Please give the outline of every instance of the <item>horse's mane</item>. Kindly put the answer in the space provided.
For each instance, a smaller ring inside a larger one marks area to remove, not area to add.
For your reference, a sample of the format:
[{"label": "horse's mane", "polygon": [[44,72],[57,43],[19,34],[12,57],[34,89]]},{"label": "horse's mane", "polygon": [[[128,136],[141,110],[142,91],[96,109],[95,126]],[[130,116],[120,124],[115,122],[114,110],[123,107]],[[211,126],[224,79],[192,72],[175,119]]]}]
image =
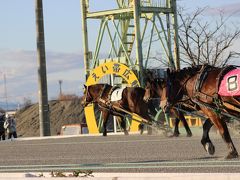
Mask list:
[{"label": "horse's mane", "polygon": [[141,87],[137,87],[133,88],[136,89],[134,90],[138,92],[138,97],[141,98],[145,95],[145,89],[144,89]]},{"label": "horse's mane", "polygon": [[93,89],[98,88],[103,88],[105,85],[105,87],[109,87],[112,86],[106,83],[98,83],[96,84],[90,85],[89,88],[95,88]]},{"label": "horse's mane", "polygon": [[195,65],[197,66],[186,67],[182,69],[178,70],[177,70],[170,72],[170,76],[173,78],[177,78],[182,79],[190,77],[195,75],[201,70],[203,66],[211,66],[209,67],[214,68],[213,66],[207,65]]}]

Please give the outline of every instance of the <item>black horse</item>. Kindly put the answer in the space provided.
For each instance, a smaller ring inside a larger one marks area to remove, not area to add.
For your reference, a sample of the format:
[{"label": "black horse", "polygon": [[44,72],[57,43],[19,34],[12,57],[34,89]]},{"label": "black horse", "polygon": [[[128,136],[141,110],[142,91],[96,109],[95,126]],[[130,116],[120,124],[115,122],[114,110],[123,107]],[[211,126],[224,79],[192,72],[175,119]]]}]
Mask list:
[{"label": "black horse", "polygon": [[86,86],[84,85],[85,89],[83,98],[82,105],[86,106],[90,103],[95,103],[99,105],[99,108],[102,113],[103,121],[103,136],[107,136],[107,124],[109,115],[111,114],[115,116],[119,116],[121,120],[121,126],[124,130],[124,134],[128,134],[127,130],[126,129],[126,123],[123,117],[127,114],[120,109],[123,109],[129,112],[134,113],[135,113],[141,117],[151,122],[151,118],[148,114],[148,105],[143,99],[146,90],[140,87],[127,87],[123,90],[122,95],[122,99],[115,101],[110,101],[110,96],[113,91],[115,87],[107,84],[95,84],[97,85]]}]

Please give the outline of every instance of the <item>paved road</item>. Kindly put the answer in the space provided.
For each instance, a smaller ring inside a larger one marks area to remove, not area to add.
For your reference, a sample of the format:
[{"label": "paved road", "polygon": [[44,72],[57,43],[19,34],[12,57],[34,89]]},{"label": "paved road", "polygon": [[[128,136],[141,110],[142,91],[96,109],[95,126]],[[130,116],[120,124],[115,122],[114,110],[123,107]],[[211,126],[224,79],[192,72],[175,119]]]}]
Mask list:
[{"label": "paved road", "polygon": [[[212,134],[212,139],[217,151],[214,156],[210,156],[205,152],[200,143],[200,136],[196,136],[191,138],[184,137],[174,138],[168,138],[160,136],[138,135],[128,135],[130,136],[117,135],[105,137],[99,136],[86,136],[65,138],[34,140],[24,140],[0,142],[0,172],[7,171],[38,171],[65,170],[67,171],[75,169],[80,170],[92,170],[96,172],[182,172],[196,173],[203,172],[236,172],[240,173],[240,160],[224,160],[224,157],[227,153],[227,149],[225,144],[218,134]],[[240,153],[240,137],[233,137],[233,140]]]}]

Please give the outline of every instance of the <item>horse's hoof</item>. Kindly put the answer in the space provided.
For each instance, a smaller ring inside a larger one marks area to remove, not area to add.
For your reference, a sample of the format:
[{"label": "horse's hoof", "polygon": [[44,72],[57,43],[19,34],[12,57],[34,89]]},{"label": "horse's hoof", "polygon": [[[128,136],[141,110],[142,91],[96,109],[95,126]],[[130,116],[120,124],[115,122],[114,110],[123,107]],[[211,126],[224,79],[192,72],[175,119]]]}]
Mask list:
[{"label": "horse's hoof", "polygon": [[225,159],[229,159],[238,158],[238,152],[236,151],[232,151],[234,152],[230,152],[225,158]]},{"label": "horse's hoof", "polygon": [[147,134],[148,135],[152,135],[153,133],[148,131]]},{"label": "horse's hoof", "polygon": [[107,133],[103,133],[103,136],[107,136]]},{"label": "horse's hoof", "polygon": [[139,124],[138,127],[139,130],[143,130],[144,129],[144,125],[143,124]]},{"label": "horse's hoof", "polygon": [[187,137],[192,137],[192,133],[187,133]]},{"label": "horse's hoof", "polygon": [[124,131],[124,135],[129,135],[128,131],[126,131],[128,130]]},{"label": "horse's hoof", "polygon": [[153,133],[152,128],[148,128],[147,131],[147,135],[152,135]]},{"label": "horse's hoof", "polygon": [[168,137],[172,138],[177,137],[179,137],[180,133],[174,133],[168,136]]},{"label": "horse's hoof", "polygon": [[205,144],[205,150],[209,153],[207,154],[213,155],[215,152],[215,148],[213,144],[208,142],[208,143]]},{"label": "horse's hoof", "polygon": [[178,132],[174,132],[172,135],[172,137],[179,137],[180,133]]}]

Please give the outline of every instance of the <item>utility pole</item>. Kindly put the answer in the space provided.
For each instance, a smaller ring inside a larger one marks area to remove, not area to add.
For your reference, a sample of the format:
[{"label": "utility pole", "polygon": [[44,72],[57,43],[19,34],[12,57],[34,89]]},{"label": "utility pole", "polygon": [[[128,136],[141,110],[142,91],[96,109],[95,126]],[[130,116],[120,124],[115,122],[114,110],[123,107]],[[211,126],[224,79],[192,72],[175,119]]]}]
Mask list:
[{"label": "utility pole", "polygon": [[59,81],[59,96],[62,96],[62,82],[64,81],[60,80]]},{"label": "utility pole", "polygon": [[38,76],[39,96],[39,114],[40,132],[40,136],[49,136],[51,135],[50,128],[49,107],[48,102],[47,83],[46,66],[45,51],[44,30],[43,9],[42,0],[35,0],[36,23],[37,39],[37,49],[38,69]]},{"label": "utility pole", "polygon": [[6,111],[8,111],[8,103],[7,90],[6,80],[6,76],[4,72],[3,76],[4,80],[4,90],[5,94],[6,106]]}]

